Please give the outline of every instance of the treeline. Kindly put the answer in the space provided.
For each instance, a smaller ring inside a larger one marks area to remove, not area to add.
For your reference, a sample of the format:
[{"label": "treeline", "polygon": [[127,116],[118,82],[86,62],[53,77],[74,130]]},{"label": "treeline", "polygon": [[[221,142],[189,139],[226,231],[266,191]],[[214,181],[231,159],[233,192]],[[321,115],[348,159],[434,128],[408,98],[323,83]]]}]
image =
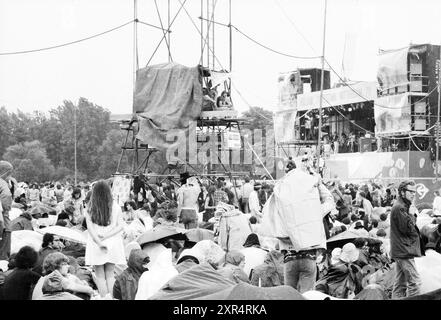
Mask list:
[{"label": "treeline", "polygon": [[[1,158],[12,163],[14,167],[14,177],[19,181],[37,182],[74,180],[74,147],[75,143],[74,124],[74,113],[76,108],[77,170],[78,181],[90,181],[111,176],[116,171],[124,135],[118,124],[109,123],[110,112],[104,108],[93,103],[84,98],[80,98],[77,106],[70,101],[64,101],[63,105],[50,110],[48,114],[37,111],[30,113],[25,113],[19,110],[15,113],[9,113],[4,106],[0,108],[0,152]],[[130,158],[124,157],[122,164],[123,168],[129,168]]]},{"label": "treeline", "polygon": [[[116,172],[121,153],[121,145],[125,137],[126,132],[120,129],[118,124],[109,122],[110,111],[89,101],[85,98],[80,98],[76,105],[70,101],[64,101],[62,105],[50,110],[47,114],[37,111],[26,113],[19,110],[15,113],[8,112],[5,107],[0,107],[0,157],[12,163],[14,167],[14,177],[19,181],[37,182],[56,181],[74,181],[74,138],[74,114],[76,109],[77,136],[77,181],[92,181],[102,178],[107,178]],[[263,129],[272,124],[272,113],[259,107],[255,107],[242,114],[250,122],[244,127],[251,130],[259,128]],[[149,160],[149,172],[162,173],[167,165],[165,151],[158,151],[153,153]],[[132,167],[132,158],[124,156],[121,163],[122,172],[130,172]],[[257,162],[254,171],[258,174],[264,174],[263,170]],[[140,154],[140,159],[145,155]],[[267,154],[262,154],[265,159]],[[269,156],[267,160],[274,158]]]}]

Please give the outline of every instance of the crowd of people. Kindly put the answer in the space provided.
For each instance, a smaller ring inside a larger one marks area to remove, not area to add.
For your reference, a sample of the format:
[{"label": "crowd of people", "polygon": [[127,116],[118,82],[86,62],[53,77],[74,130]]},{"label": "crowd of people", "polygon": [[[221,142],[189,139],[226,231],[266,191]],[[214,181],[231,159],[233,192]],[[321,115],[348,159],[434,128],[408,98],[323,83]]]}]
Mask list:
[{"label": "crowd of people", "polygon": [[[291,159],[287,167],[287,177],[311,176],[317,179],[320,224],[315,224],[311,233],[323,234],[324,243],[300,247],[295,238],[269,233],[267,226],[273,201],[283,198],[284,186],[270,180],[256,181],[247,177],[239,182],[222,177],[211,178],[191,176],[186,172],[181,174],[179,184],[171,179],[159,184],[151,182],[142,175],[133,177],[129,197],[120,205],[112,195],[112,179],[74,185],[58,182],[50,182],[42,184],[14,181],[12,164],[0,160],[1,239],[0,244],[0,299],[39,300],[118,299],[122,300],[147,299],[168,299],[170,294],[181,294],[181,298],[201,298],[215,294],[217,286],[248,285],[249,289],[288,286],[307,299],[325,298],[334,299],[392,299],[418,296],[424,292],[417,258],[426,255],[436,258],[440,251],[441,197],[437,194],[432,207],[418,210],[414,204],[416,188],[413,180],[385,186],[369,182],[364,184],[344,183],[336,180],[325,182],[312,170],[312,165],[306,159],[297,165]],[[44,233],[40,243],[25,245],[11,253],[11,233],[24,231],[35,232],[54,225],[75,231],[84,236],[85,241],[78,243],[59,234]],[[185,289],[215,279],[213,285],[192,292],[193,296],[186,296]],[[299,217],[311,214],[312,207],[293,213]],[[166,285],[180,280],[185,286]],[[173,288],[185,288],[180,292],[175,292]],[[194,280],[207,275],[204,281]]]}]

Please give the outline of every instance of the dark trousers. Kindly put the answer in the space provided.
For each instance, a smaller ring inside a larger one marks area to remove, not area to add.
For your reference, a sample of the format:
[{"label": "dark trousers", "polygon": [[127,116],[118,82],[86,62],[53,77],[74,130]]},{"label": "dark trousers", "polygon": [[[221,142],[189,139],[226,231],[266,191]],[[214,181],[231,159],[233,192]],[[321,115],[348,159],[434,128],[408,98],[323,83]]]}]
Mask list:
[{"label": "dark trousers", "polygon": [[11,250],[11,231],[3,230],[2,239],[1,241],[0,239],[0,260],[9,260],[9,258]]}]

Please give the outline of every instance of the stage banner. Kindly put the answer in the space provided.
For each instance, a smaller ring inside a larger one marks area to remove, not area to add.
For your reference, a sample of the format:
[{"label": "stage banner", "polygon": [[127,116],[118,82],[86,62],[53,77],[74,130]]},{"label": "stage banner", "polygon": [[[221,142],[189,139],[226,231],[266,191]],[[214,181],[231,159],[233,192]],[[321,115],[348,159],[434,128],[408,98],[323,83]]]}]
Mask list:
[{"label": "stage banner", "polygon": [[295,109],[297,105],[297,94],[299,90],[299,86],[301,85],[300,79],[296,72],[290,72],[288,73],[284,73],[279,75],[278,82],[279,97],[278,100],[278,110],[280,111],[290,109]]},{"label": "stage banner", "polygon": [[[347,104],[365,102],[366,100],[371,101],[375,100],[377,96],[377,82],[360,82],[354,84],[350,87],[346,86],[324,90],[323,95],[324,100],[323,105],[324,108],[332,106],[346,105]],[[305,111],[313,109],[318,109],[320,105],[320,91],[317,91],[309,93],[301,94],[297,96],[297,111]]]},{"label": "stage banner", "polygon": [[400,94],[380,97],[375,100],[374,112],[375,122],[376,123],[375,130],[376,134],[405,133],[411,131],[410,107],[409,100],[409,93]]},{"label": "stage banner", "polygon": [[379,84],[380,90],[384,90],[398,86],[408,85],[409,81],[407,75],[407,59],[408,55],[409,47],[407,47],[402,49],[382,52],[379,56],[379,60],[377,75],[377,79]]},{"label": "stage banner", "polygon": [[276,144],[282,143],[291,142],[295,139],[295,132],[294,128],[297,111],[295,110],[288,110],[284,111],[276,112],[273,119],[274,121],[274,130],[275,140]]}]

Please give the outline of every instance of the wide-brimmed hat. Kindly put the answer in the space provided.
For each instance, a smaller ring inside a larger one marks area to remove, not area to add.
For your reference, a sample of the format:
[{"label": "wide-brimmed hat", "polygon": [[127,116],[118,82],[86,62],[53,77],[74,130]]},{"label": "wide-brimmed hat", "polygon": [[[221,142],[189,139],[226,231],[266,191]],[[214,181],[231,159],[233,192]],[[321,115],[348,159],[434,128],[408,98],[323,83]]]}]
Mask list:
[{"label": "wide-brimmed hat", "polygon": [[348,243],[343,246],[339,259],[347,263],[351,263],[355,262],[358,258],[359,256],[359,252],[353,243]]},{"label": "wide-brimmed hat", "polygon": [[334,248],[331,253],[331,264],[334,265],[338,262],[342,251],[342,249],[338,247],[336,248]]}]

